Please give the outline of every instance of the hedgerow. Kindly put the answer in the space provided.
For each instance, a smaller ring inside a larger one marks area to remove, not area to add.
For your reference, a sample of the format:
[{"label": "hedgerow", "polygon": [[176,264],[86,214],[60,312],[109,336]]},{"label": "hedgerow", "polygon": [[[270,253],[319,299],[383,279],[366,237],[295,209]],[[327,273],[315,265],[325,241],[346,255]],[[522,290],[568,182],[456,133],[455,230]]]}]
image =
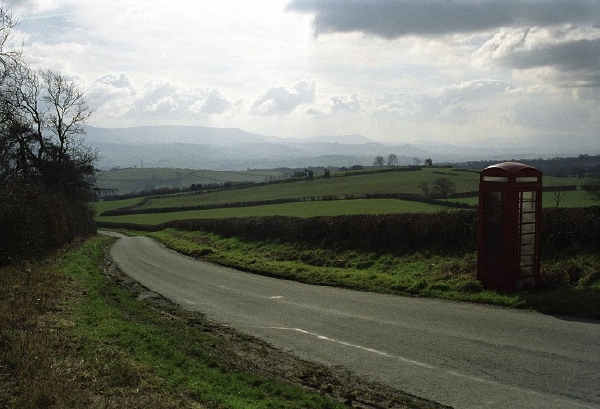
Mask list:
[{"label": "hedgerow", "polygon": [[0,244],[0,266],[8,264],[16,260],[34,258],[42,255],[46,252],[58,248],[71,241],[76,237],[96,234],[96,224],[93,218],[93,214],[87,203],[72,200],[57,192],[41,184],[30,181],[20,181],[12,184],[0,183]]},{"label": "hedgerow", "polygon": [[[305,244],[330,248],[349,249],[379,253],[406,254],[417,252],[431,252],[439,254],[461,254],[475,251],[477,247],[477,210],[459,210],[434,213],[410,213],[379,215],[350,215],[309,218],[278,216],[214,219],[196,219],[172,221],[154,226],[148,226],[126,223],[98,222],[99,227],[112,228],[126,228],[138,230],[155,231],[172,228],[188,231],[207,231],[226,237],[238,237],[250,240],[270,240]],[[544,209],[542,224],[542,250],[547,256],[572,248],[594,252],[600,248],[600,206],[583,208]]]}]

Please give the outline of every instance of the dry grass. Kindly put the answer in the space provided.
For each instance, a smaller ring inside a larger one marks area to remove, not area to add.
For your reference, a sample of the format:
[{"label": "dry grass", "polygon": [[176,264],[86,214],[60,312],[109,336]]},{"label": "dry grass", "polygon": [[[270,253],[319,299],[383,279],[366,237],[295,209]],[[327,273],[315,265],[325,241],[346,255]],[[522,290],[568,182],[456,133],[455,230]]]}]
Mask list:
[{"label": "dry grass", "polygon": [[78,370],[76,362],[69,362],[69,342],[65,339],[64,328],[70,324],[59,319],[56,313],[64,300],[68,285],[65,277],[54,272],[48,261],[46,265],[20,264],[0,270],[0,352],[1,406],[31,408],[66,407],[75,404],[93,404],[93,397],[81,390],[81,383],[75,374]]},{"label": "dry grass", "polygon": [[[289,409],[312,408],[341,408],[345,383],[336,380],[335,399],[323,395],[320,390],[310,391],[298,379],[280,380],[272,376],[271,351],[265,344],[262,348],[265,366],[264,373],[258,373],[256,360],[243,361],[237,353],[248,348],[248,337],[233,342],[231,331],[206,322],[199,316],[178,308],[159,297],[154,301],[138,298],[140,288],[121,287],[124,277],[109,274],[111,264],[106,262],[104,254],[113,239],[99,236],[76,245],[38,264],[22,264],[0,269],[0,409],[90,408],[94,409],[131,408],[284,408]],[[384,391],[378,396],[401,397],[412,406],[403,404],[395,407],[433,407],[426,402],[413,406],[413,400],[395,391]],[[287,362],[297,362],[290,356]],[[301,374],[304,367],[298,364]]]},{"label": "dry grass", "polygon": [[[76,281],[57,270],[58,255],[38,264],[23,263],[0,269],[0,408],[126,408],[169,407],[201,407],[180,397],[165,395],[152,382],[153,374],[144,368],[134,368],[119,357],[101,357],[113,363],[111,370],[101,370],[97,363],[100,353],[95,356],[82,352],[84,345],[71,335],[76,322],[69,319],[68,308],[69,304],[85,296],[85,290],[79,288]],[[126,378],[127,382],[119,382]]]}]

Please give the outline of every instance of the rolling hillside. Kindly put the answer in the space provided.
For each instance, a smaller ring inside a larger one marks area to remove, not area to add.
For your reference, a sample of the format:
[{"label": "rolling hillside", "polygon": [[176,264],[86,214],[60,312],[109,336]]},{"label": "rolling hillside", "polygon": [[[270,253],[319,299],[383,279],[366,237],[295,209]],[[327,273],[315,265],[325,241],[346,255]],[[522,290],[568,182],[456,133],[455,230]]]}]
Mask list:
[{"label": "rolling hillside", "polygon": [[[328,179],[319,176],[310,182],[302,180],[272,183],[258,183],[236,188],[222,188],[116,201],[105,201],[97,204],[98,221],[126,221],[148,224],[153,224],[176,219],[202,218],[241,217],[264,215],[290,215],[304,217],[324,215],[359,214],[382,214],[412,212],[432,212],[444,209],[449,204],[444,201],[423,203],[419,201],[426,199],[422,189],[424,183],[432,187],[435,179],[447,178],[454,182],[458,194],[473,194],[478,190],[479,172],[458,169],[435,168],[401,168],[396,171],[346,172],[335,173]],[[226,172],[199,172],[198,177],[202,176],[211,180],[225,179],[237,175],[242,181],[252,177],[265,179],[266,174],[257,171],[236,173]],[[565,195],[562,206],[576,207],[594,205],[580,190]],[[575,178],[546,177],[543,182],[547,186],[572,185],[578,182]],[[477,197],[468,197],[449,201],[473,206],[477,205]],[[556,203],[552,192],[544,193],[544,207],[554,207]],[[172,177],[182,170],[165,170],[165,178]],[[128,208],[127,215],[115,215],[114,209]],[[109,210],[113,213],[109,216],[101,214]]]}]

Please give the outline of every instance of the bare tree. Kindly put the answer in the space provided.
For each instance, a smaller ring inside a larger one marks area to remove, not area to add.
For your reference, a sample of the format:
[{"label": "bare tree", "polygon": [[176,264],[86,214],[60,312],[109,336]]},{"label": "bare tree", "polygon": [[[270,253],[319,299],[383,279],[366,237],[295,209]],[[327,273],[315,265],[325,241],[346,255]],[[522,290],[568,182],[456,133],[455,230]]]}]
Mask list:
[{"label": "bare tree", "polygon": [[456,192],[456,186],[454,182],[447,178],[438,178],[433,181],[432,189],[434,193],[443,197],[447,201],[450,194]]},{"label": "bare tree", "polygon": [[0,3],[0,65],[4,65],[6,61],[18,59],[20,58],[21,54],[19,51],[8,51],[4,49],[8,41],[12,36],[13,30],[17,23],[17,22],[8,11]]},{"label": "bare tree", "polygon": [[375,166],[383,167],[385,163],[385,160],[383,156],[378,155],[378,156],[375,157],[373,164]]},{"label": "bare tree", "polygon": [[398,164],[398,157],[397,155],[392,153],[393,154],[389,154],[387,160],[387,165],[390,166],[397,166]]},{"label": "bare tree", "polygon": [[552,193],[553,193],[553,197],[555,201],[555,209],[558,209],[560,203],[563,199],[567,193],[567,191],[565,190],[561,190],[560,188],[556,188]]},{"label": "bare tree", "polygon": [[58,146],[59,147],[56,160],[60,163],[74,146],[76,144],[78,136],[84,133],[82,125],[88,119],[92,112],[88,106],[86,97],[73,83],[68,81],[61,75],[50,70],[40,73],[45,85],[45,93],[41,98],[47,105],[47,112],[45,120],[45,128],[49,130],[57,140]]},{"label": "bare tree", "polygon": [[0,264],[9,263],[16,258],[28,257],[62,245],[78,235],[95,234],[96,228],[88,202],[94,199],[96,152],[84,146],[78,136],[84,131],[82,125],[91,113],[83,94],[60,74],[49,71],[40,73],[31,69],[19,51],[6,50],[16,23],[0,3],[0,198]]},{"label": "bare tree", "polygon": [[92,113],[85,96],[76,85],[57,72],[52,71],[38,72],[32,70],[18,52],[6,52],[4,49],[14,23],[7,11],[0,9],[0,160],[2,166],[1,175],[28,178],[39,178],[43,183],[60,191],[64,194],[84,200],[93,198],[94,172],[93,166],[98,156],[96,152],[83,145],[80,137],[84,132],[83,125]]},{"label": "bare tree", "polygon": [[4,66],[6,70],[1,87],[0,105],[2,111],[3,135],[6,143],[15,151],[15,169],[16,173],[30,174],[32,169],[42,158],[46,151],[46,144],[43,134],[43,114],[39,106],[39,98],[41,90],[38,76],[22,60],[8,60]]}]

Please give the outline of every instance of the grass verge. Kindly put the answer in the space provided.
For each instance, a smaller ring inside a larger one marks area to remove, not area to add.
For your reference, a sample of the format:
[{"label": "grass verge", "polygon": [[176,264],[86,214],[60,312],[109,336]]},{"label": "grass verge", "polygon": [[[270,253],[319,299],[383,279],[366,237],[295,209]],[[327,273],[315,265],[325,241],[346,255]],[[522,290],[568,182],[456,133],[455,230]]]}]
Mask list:
[{"label": "grass verge", "polygon": [[[267,377],[258,362],[286,362],[283,353],[271,350],[239,335],[205,321],[201,315],[184,311],[164,300],[158,301],[146,292],[133,291],[117,284],[126,278],[111,276],[103,255],[112,242],[111,238],[100,236],[84,242],[52,258],[37,264],[21,264],[0,270],[0,407],[15,408],[63,408],[67,407],[106,408],[338,408],[345,407],[343,392],[336,392],[336,383],[325,369],[307,364],[285,364],[283,369],[271,368],[265,371],[274,375]],[[397,396],[390,392],[395,407],[438,407],[427,402],[417,403],[411,398]],[[312,393],[302,380],[321,378],[312,388],[319,391],[321,382],[329,382],[322,393]],[[288,380],[292,371],[297,382]],[[255,345],[250,353],[248,345]]]},{"label": "grass verge", "polygon": [[149,234],[168,246],[184,254],[255,273],[312,284],[338,286],[357,290],[415,296],[432,297],[490,304],[508,307],[533,309],[543,313],[600,319],[600,255],[587,253],[565,254],[542,261],[543,287],[535,292],[522,292],[502,293],[484,289],[476,278],[476,254],[472,253],[461,256],[444,256],[428,253],[417,253],[409,256],[381,255],[345,250],[285,243],[242,240],[238,238],[225,238],[205,232],[188,232],[170,229]]}]

